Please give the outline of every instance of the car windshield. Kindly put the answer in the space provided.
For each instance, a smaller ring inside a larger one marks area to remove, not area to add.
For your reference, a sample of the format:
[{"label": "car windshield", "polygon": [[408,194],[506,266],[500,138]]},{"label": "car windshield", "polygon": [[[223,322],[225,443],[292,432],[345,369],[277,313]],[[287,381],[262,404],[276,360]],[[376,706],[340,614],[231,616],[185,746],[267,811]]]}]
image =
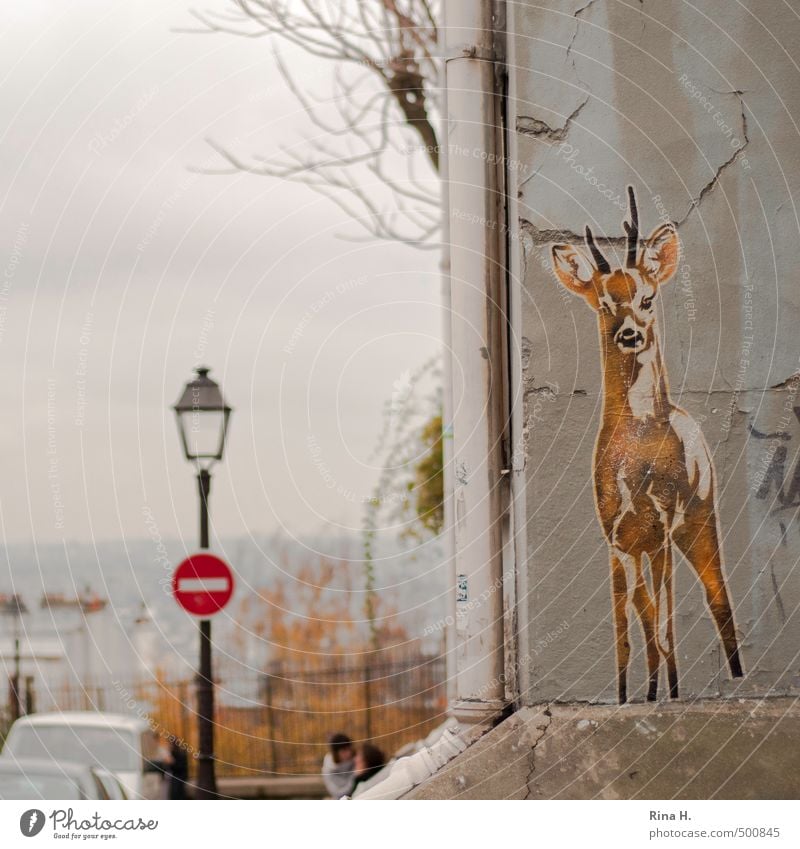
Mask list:
[{"label": "car windshield", "polygon": [[58,761],[63,760],[99,766],[112,772],[140,770],[140,762],[134,734],[124,730],[94,726],[71,726],[67,724],[48,725],[38,724],[14,728],[7,741],[5,754],[10,754],[17,758],[45,758]]},{"label": "car windshield", "polygon": [[7,800],[41,799],[48,800],[67,800],[82,799],[83,795],[75,782],[65,776],[51,774],[23,773],[5,773],[0,775],[0,799]]}]

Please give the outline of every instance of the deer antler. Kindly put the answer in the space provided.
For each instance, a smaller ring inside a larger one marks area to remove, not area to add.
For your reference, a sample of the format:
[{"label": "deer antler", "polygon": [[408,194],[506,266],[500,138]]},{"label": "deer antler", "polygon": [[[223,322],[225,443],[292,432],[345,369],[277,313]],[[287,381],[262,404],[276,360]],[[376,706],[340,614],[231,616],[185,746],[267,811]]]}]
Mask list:
[{"label": "deer antler", "polygon": [[630,268],[635,268],[637,263],[639,240],[639,230],[638,211],[633,186],[628,185],[628,191],[630,218],[630,222],[624,221],[623,226],[627,235],[627,258],[626,265]]},{"label": "deer antler", "polygon": [[586,229],[586,244],[591,252],[599,271],[605,274],[609,274],[611,271],[610,265],[598,248],[596,244],[590,227],[587,224]]}]

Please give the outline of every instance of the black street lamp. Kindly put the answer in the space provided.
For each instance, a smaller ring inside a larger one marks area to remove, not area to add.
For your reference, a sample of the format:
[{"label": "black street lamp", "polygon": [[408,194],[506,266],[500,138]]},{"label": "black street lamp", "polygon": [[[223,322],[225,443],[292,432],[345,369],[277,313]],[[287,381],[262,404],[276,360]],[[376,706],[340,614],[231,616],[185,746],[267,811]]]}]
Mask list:
[{"label": "black street lamp", "polygon": [[[198,366],[195,379],[187,383],[179,400],[173,407],[177,417],[179,430],[186,459],[196,464],[200,504],[200,549],[209,549],[208,502],[211,485],[210,469],[214,462],[222,459],[231,409],[225,402],[218,383],[208,377],[210,369]],[[212,798],[216,796],[214,749],[214,699],[211,650],[211,623],[209,619],[199,621],[200,639],[199,671],[197,679],[198,723],[198,765],[195,798]]]}]

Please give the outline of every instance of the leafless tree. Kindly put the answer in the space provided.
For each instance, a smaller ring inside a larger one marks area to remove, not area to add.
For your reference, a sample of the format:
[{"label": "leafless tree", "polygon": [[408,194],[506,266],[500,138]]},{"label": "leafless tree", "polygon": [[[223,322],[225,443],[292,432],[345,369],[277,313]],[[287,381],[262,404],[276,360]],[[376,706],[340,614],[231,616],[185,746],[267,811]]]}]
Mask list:
[{"label": "leafless tree", "polygon": [[[439,0],[230,0],[224,11],[191,11],[199,26],[190,31],[222,33],[249,38],[273,38],[331,63],[331,91],[324,97],[303,91],[287,62],[276,52],[277,63],[286,83],[318,131],[304,150],[284,145],[278,157],[264,157],[253,153],[242,155],[213,140],[208,140],[225,164],[214,173],[246,172],[304,182],[335,203],[368,232],[369,236],[396,240],[432,249],[440,218],[436,175],[439,169],[439,63],[437,57]],[[376,191],[376,181],[389,190]]]}]

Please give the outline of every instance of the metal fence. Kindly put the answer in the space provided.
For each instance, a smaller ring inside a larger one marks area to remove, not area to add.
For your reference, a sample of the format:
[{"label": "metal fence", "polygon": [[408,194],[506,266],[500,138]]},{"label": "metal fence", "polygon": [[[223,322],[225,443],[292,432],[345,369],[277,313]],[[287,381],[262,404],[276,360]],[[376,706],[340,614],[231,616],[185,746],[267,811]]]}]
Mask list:
[{"label": "metal fence", "polygon": [[[417,656],[354,665],[350,663],[304,668],[275,662],[264,672],[235,668],[215,671],[216,726],[215,749],[218,776],[318,775],[329,734],[340,730],[356,741],[369,741],[391,755],[404,745],[424,737],[446,717],[445,661],[443,657]],[[191,756],[196,750],[196,690],[194,680],[151,680],[92,687],[71,685],[51,691],[59,710],[122,710],[146,718],[155,732],[179,741]]]}]

